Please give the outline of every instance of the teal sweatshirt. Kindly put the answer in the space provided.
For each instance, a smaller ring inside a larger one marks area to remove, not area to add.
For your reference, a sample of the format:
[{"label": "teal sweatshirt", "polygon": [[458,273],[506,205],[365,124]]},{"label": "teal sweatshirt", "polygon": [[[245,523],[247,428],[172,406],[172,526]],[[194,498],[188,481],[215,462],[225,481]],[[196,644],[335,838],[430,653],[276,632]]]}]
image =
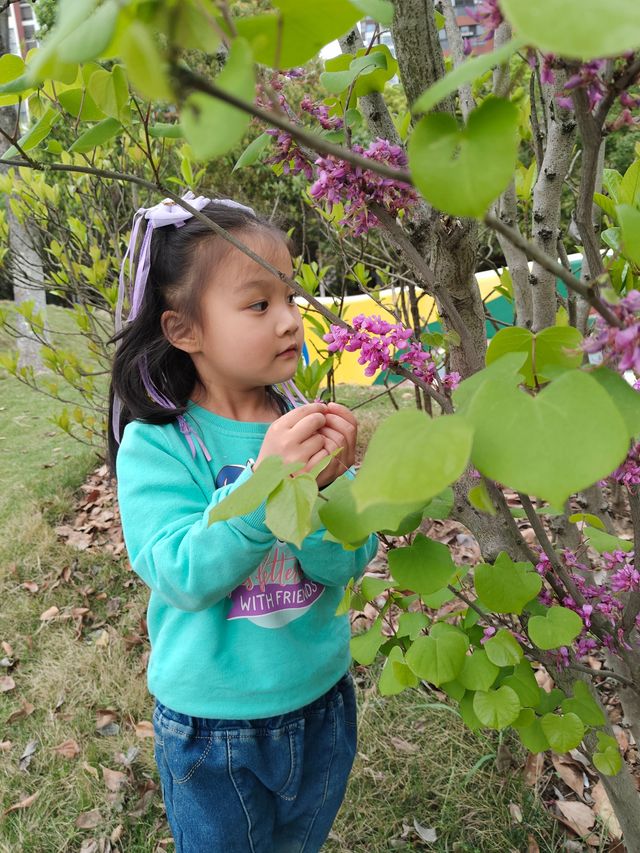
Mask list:
[{"label": "teal sweatshirt", "polygon": [[208,525],[209,511],[253,474],[246,462],[257,457],[269,424],[240,422],[224,418],[191,403],[187,417],[191,428],[200,436],[213,460],[208,463],[199,447],[194,457],[177,424],[153,425],[135,421],[126,426],[117,458],[118,497],[126,545],[133,569],[151,589],[147,618],[151,647],[148,671],[149,691],[164,705],[189,716],[226,719],[257,719],[287,713],[321,697],[347,670],[350,662],[348,617],[334,615],[349,579],[360,576],[378,548],[375,535],[354,552],[324,540],[324,528],[309,535],[299,548],[277,540],[265,524],[265,504],[247,515]]}]

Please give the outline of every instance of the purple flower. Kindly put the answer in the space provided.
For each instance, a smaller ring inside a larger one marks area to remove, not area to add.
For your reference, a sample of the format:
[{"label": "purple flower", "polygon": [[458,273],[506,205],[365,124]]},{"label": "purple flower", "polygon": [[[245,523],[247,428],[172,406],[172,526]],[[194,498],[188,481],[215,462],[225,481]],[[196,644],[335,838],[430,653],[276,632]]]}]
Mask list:
[{"label": "purple flower", "polygon": [[627,565],[620,569],[611,576],[611,587],[614,592],[628,592],[637,589],[640,583],[640,573],[634,568]]},{"label": "purple flower", "polygon": [[621,373],[631,368],[635,373],[640,374],[640,299],[640,291],[632,290],[616,305],[608,305],[611,310],[621,322],[621,327],[608,325],[603,317],[598,317],[594,334],[583,343],[584,352],[591,353],[601,352],[605,363],[609,364]]},{"label": "purple flower", "polygon": [[496,627],[490,626],[484,629],[483,637],[480,639],[481,644],[484,644],[496,634]]}]

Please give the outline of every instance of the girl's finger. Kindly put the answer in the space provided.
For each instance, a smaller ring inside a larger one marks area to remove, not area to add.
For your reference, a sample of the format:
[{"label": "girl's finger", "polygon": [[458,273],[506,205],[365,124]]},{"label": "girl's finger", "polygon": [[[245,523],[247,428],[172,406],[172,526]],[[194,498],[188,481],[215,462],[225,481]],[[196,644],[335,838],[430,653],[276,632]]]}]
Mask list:
[{"label": "girl's finger", "polygon": [[312,413],[297,421],[288,431],[288,441],[299,444],[303,442],[311,436],[319,432],[325,425],[325,416],[321,413]]}]

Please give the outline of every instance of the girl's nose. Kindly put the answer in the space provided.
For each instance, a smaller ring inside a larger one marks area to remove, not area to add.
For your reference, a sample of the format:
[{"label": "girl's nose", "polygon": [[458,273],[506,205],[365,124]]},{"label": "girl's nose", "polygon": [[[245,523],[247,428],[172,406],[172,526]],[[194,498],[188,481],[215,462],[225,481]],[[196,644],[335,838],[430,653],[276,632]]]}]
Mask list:
[{"label": "girl's nose", "polygon": [[291,334],[297,331],[301,324],[302,320],[298,309],[296,305],[287,304],[280,312],[278,317],[276,330],[279,335],[284,335]]}]

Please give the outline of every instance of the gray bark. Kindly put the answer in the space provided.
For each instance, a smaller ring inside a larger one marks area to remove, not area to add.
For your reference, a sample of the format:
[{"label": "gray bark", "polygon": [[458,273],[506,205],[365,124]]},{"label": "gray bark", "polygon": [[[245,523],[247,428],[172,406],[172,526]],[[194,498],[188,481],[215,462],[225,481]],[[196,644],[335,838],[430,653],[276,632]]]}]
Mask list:
[{"label": "gray bark", "polygon": [[[29,230],[25,223],[19,223],[7,204],[7,218],[9,229],[9,241],[14,300],[16,305],[28,301],[32,301],[36,310],[44,317],[46,310],[46,295],[43,286],[43,277],[42,263],[33,234]],[[16,341],[19,356],[18,367],[32,367],[37,373],[44,370],[40,352],[40,342],[35,338],[27,320],[18,314],[15,318],[20,334]],[[17,109],[11,105],[0,108],[0,127],[10,137],[14,134],[17,123]],[[7,52],[8,44],[8,35],[7,10],[0,15],[0,56]],[[10,147],[9,142],[4,135],[0,135],[0,157]],[[7,167],[0,166],[1,170],[6,171]]]},{"label": "gray bark", "polygon": [[[446,0],[438,5],[445,19],[445,29],[454,67],[458,66],[465,61],[463,39],[456,20],[456,14],[453,6],[450,0]],[[458,89],[460,109],[466,122],[469,114],[475,106],[470,84],[466,84]]]},{"label": "gray bark", "polygon": [[[499,244],[505,257],[506,265],[511,276],[514,300],[515,322],[520,327],[531,329],[533,322],[533,312],[528,260],[525,253],[509,241],[501,234],[497,234]],[[519,230],[515,181],[512,180],[496,205],[496,215],[509,226]],[[510,83],[509,67],[506,63],[503,67],[496,68],[493,75],[493,92],[498,97],[504,96]],[[511,39],[511,29],[507,23],[503,22],[496,32],[494,41],[496,49]]]},{"label": "gray bark", "polygon": [[[550,256],[557,258],[557,244],[560,233],[560,206],[563,184],[568,171],[575,139],[576,123],[571,113],[558,107],[555,95],[561,90],[565,77],[558,73],[556,86],[542,85],[547,120],[547,135],[544,156],[533,192],[533,217],[532,232],[534,242]],[[556,276],[534,261],[530,276],[533,305],[533,330],[537,332],[555,324],[557,305]]]}]

